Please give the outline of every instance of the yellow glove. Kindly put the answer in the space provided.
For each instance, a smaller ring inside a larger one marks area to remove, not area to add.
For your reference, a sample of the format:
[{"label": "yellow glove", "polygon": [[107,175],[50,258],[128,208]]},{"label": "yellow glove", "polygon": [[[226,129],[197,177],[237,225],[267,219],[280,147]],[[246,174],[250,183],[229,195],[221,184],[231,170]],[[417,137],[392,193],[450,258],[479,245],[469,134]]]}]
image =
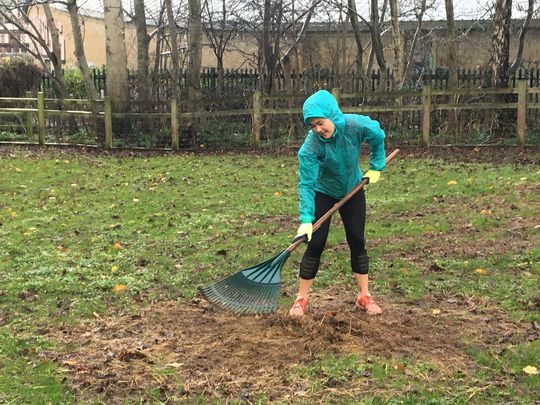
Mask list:
[{"label": "yellow glove", "polygon": [[368,184],[376,183],[379,180],[381,171],[372,170],[368,170],[364,175],[362,178],[363,179],[368,179]]},{"label": "yellow glove", "polygon": [[294,240],[305,235],[307,236],[308,243],[310,241],[312,237],[313,229],[312,223],[303,223],[299,226],[296,237],[295,236]]}]

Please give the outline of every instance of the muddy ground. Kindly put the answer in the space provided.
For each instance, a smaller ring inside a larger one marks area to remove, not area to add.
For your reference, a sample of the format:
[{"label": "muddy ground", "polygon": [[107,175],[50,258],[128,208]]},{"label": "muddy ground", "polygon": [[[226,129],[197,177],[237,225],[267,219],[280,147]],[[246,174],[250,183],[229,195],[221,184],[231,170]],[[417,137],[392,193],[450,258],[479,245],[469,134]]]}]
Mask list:
[{"label": "muddy ground", "polygon": [[[126,399],[137,399],[152,387],[158,387],[162,401],[171,397],[188,399],[198,395],[221,400],[248,400],[263,393],[268,399],[289,402],[307,395],[314,401],[326,392],[313,395],[303,381],[292,378],[291,369],[297,365],[309,365],[328,351],[340,354],[359,354],[369,362],[369,357],[382,359],[395,369],[407,374],[407,362],[424,362],[433,365],[424,378],[451,381],[457,371],[471,377],[478,371],[464,344],[497,350],[510,343],[518,343],[538,337],[538,331],[532,324],[511,322],[495,310],[485,313],[477,310],[477,300],[433,296],[418,302],[395,304],[390,297],[380,297],[385,312],[381,316],[371,317],[354,309],[353,291],[328,291],[313,295],[310,315],[302,319],[290,319],[284,309],[275,314],[260,316],[239,316],[217,310],[198,297],[187,303],[177,302],[160,303],[144,309],[135,315],[98,319],[70,328],[55,331],[50,337],[60,343],[60,347],[77,348],[48,354],[65,369],[66,377],[82,398],[90,399],[102,394],[106,403],[121,403]],[[322,382],[329,390],[336,389],[354,395],[366,390],[373,383],[368,369],[360,376],[344,382],[329,378]]]}]

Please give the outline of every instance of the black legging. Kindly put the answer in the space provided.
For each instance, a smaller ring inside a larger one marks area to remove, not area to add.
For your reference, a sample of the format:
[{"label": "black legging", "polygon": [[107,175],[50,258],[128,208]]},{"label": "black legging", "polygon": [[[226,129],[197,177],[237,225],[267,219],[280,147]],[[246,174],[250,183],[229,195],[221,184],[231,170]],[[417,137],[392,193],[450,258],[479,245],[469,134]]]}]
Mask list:
[{"label": "black legging", "polygon": [[[365,247],[365,241],[364,236],[366,212],[366,202],[364,189],[362,189],[355,194],[352,198],[339,209],[340,216],[344,225],[348,244],[350,249],[351,267],[353,272],[359,274],[368,274],[368,259]],[[300,278],[308,280],[313,279],[317,274],[320,262],[320,258],[325,247],[329,231],[331,219],[329,219],[318,229],[314,232],[302,259],[300,267]],[[320,192],[316,192],[315,197],[315,222],[327,212],[338,200]]]}]

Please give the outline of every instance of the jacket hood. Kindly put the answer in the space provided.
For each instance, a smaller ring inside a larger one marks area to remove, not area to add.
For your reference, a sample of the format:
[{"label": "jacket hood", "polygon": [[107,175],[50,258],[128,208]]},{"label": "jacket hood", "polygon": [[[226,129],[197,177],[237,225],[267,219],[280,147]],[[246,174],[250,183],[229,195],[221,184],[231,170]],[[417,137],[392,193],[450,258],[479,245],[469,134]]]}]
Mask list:
[{"label": "jacket hood", "polygon": [[325,118],[330,120],[336,126],[336,131],[333,136],[334,137],[342,133],[345,126],[345,116],[341,111],[335,98],[331,93],[325,90],[320,90],[308,97],[303,105],[303,114],[304,122],[310,127],[310,119],[315,118]]}]

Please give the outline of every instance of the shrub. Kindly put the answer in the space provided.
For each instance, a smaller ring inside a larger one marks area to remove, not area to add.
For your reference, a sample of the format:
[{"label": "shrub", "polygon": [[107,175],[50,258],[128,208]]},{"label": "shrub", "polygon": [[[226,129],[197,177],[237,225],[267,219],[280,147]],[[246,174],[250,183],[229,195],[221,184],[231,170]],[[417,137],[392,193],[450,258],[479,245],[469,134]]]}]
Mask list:
[{"label": "shrub", "polygon": [[29,91],[36,92],[39,87],[40,82],[44,72],[36,65],[28,61],[21,59],[6,59],[1,61],[0,62],[0,96],[5,97],[24,97],[26,92]]}]

